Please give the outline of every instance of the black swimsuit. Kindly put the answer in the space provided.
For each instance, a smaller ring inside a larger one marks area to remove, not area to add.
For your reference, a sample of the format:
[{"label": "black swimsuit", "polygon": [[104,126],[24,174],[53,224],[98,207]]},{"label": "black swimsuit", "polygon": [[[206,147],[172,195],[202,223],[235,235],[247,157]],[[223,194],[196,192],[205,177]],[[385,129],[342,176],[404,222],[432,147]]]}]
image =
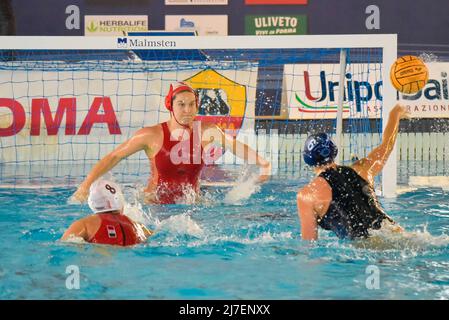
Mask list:
[{"label": "black swimsuit", "polygon": [[369,229],[380,229],[382,221],[386,219],[393,223],[393,220],[383,211],[372,187],[350,167],[338,166],[337,167],[328,169],[318,175],[326,180],[332,189],[332,201],[326,213],[322,218],[318,220],[318,224],[324,229],[334,231],[339,238],[347,238],[351,239],[369,236]]}]

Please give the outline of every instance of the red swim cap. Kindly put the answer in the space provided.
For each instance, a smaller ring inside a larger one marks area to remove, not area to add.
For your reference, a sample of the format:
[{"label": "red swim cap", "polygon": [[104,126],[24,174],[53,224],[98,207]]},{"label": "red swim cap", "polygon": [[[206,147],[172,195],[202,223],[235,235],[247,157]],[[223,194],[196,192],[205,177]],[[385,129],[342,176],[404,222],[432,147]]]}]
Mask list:
[{"label": "red swim cap", "polygon": [[173,111],[173,99],[176,94],[180,92],[187,91],[192,93],[195,95],[196,103],[197,107],[198,105],[198,97],[196,92],[191,86],[184,82],[177,82],[175,83],[170,85],[170,88],[168,93],[165,99],[165,105],[166,107],[169,111]]}]

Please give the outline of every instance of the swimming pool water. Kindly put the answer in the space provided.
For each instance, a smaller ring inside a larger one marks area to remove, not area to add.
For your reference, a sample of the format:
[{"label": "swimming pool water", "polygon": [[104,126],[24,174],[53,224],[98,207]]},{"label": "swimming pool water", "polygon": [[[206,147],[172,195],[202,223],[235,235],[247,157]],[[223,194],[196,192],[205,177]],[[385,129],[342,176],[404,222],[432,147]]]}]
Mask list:
[{"label": "swimming pool water", "polygon": [[[296,190],[307,181],[279,176],[262,186],[248,198],[236,203],[229,200],[230,196],[246,191],[212,187],[205,188],[208,201],[197,205],[143,206],[143,210],[151,217],[146,223],[158,231],[146,244],[128,248],[68,243],[61,243],[59,239],[67,227],[74,221],[90,213],[88,206],[67,204],[67,200],[75,188],[28,189],[0,189],[0,227],[2,238],[0,245],[0,299],[449,299],[449,237],[449,211],[448,192],[440,189],[423,189],[403,194],[394,199],[381,199],[386,211],[406,229],[415,233],[407,239],[392,239],[393,244],[382,250],[337,239],[333,234],[321,230],[319,242],[309,243],[300,240],[300,228],[296,210]],[[69,290],[66,286],[66,267],[76,265],[80,272],[80,288]],[[371,275],[372,265],[378,272],[378,286],[367,285]],[[124,191],[129,196],[130,190]]]}]

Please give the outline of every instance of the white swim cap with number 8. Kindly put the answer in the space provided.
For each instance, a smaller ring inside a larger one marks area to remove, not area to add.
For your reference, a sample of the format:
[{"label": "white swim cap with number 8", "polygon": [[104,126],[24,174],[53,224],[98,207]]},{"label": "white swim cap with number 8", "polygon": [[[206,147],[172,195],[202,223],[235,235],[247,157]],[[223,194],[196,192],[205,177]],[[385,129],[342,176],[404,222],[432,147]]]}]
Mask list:
[{"label": "white swim cap with number 8", "polygon": [[96,181],[91,185],[88,200],[88,204],[91,209],[94,213],[98,213],[112,211],[121,211],[124,206],[124,198],[119,186],[119,185],[111,181],[101,179]]}]

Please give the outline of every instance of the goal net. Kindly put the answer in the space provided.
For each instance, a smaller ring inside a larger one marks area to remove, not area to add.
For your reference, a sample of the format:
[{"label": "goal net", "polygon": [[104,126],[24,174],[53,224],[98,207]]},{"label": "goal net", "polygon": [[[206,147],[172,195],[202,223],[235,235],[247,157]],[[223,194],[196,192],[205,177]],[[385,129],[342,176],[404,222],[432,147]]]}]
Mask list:
[{"label": "goal net", "polygon": [[[301,150],[308,134],[327,131],[339,142],[340,162],[348,163],[364,156],[381,141],[382,130],[389,111],[395,102],[395,91],[389,83],[387,71],[396,58],[397,39],[395,35],[340,35],[336,36],[305,36],[255,37],[241,36],[219,37],[163,36],[153,37],[139,36],[94,38],[82,37],[3,37],[0,46],[0,185],[10,187],[74,186],[81,181],[96,162],[134,134],[138,129],[168,120],[170,116],[163,103],[171,82],[185,81],[198,91],[200,103],[198,119],[216,124],[231,135],[255,148],[273,163],[274,174],[289,173],[299,176],[305,173]],[[146,182],[150,168],[147,156],[142,151],[121,162],[112,172],[122,182]],[[394,152],[383,173],[380,184],[384,195],[393,195],[396,185],[396,162]],[[216,159],[216,164],[241,166],[243,162],[229,153]]]}]

